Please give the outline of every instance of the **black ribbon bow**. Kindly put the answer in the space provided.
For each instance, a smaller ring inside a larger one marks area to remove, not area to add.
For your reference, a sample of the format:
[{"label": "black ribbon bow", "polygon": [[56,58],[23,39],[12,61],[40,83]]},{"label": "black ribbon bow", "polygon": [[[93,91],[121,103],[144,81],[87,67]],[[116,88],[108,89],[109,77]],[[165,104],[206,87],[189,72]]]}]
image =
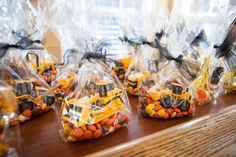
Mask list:
[{"label": "black ribbon bow", "polygon": [[88,46],[86,46],[86,54],[85,52],[82,58],[83,61],[85,59],[90,61],[92,59],[104,59],[104,60],[106,59],[108,55],[112,55],[111,54],[107,54],[107,50],[106,50],[110,45],[110,43],[104,39],[103,39],[99,41],[98,42],[93,48],[93,50],[89,50]]},{"label": "black ribbon bow", "polygon": [[[160,40],[162,35],[163,35],[163,32],[160,32],[161,36],[157,36],[160,35],[156,33],[156,38],[154,42],[150,42],[149,44],[151,47],[159,49],[160,55],[162,59],[169,61],[175,61],[177,64],[179,68],[181,74],[182,74],[187,78],[194,79],[196,76],[199,70],[200,70],[198,65],[195,63],[184,59],[182,54],[177,57],[172,56],[166,47],[160,44]],[[187,74],[188,76],[185,75]]]},{"label": "black ribbon bow", "polygon": [[41,41],[39,40],[34,40],[30,39],[30,36],[33,34],[25,36],[19,35],[21,33],[14,32],[14,31],[11,33],[16,34],[18,35],[16,36],[20,39],[14,44],[5,43],[1,42],[3,43],[0,42],[0,58],[4,57],[8,50],[11,48],[26,50],[34,49],[35,50],[40,50],[44,48],[42,47],[41,47],[33,45],[35,43],[41,44]]},{"label": "black ribbon bow", "polygon": [[119,38],[122,42],[126,42],[133,46],[139,46],[143,45],[148,44],[148,42],[146,38],[142,36],[134,38],[128,38],[125,34],[122,39],[122,37],[119,37]]},{"label": "black ribbon bow", "polygon": [[230,27],[230,28],[223,42],[219,45],[214,45],[215,50],[216,48],[216,52],[215,56],[218,58],[222,58],[220,57],[224,58],[224,60],[228,69],[230,70],[234,68],[235,68],[236,64],[236,57],[234,41],[235,39],[235,32],[233,30],[233,23]]}]

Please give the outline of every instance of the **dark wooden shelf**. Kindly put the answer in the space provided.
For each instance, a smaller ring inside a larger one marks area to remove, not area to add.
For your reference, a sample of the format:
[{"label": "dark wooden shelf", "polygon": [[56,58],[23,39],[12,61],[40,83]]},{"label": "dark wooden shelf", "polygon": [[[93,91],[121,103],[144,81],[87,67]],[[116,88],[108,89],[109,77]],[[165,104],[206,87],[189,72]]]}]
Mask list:
[{"label": "dark wooden shelf", "polygon": [[123,128],[105,137],[95,140],[84,141],[80,141],[75,143],[63,143],[59,136],[59,121],[57,117],[57,112],[51,111],[35,119],[25,123],[21,125],[21,129],[23,152],[26,157],[50,157],[54,156],[58,157],[77,156],[87,155],[93,153],[107,149],[115,146],[124,144],[133,140],[145,137],[145,136],[160,132],[160,131],[177,125],[186,122],[191,121],[195,119],[223,109],[236,103],[235,95],[226,95],[218,98],[218,103],[214,105],[196,106],[196,111],[193,117],[178,118],[178,119],[161,120],[149,118],[144,118],[138,115],[136,106],[138,102],[137,97],[130,96],[130,100],[132,111],[130,114],[130,121],[126,128]]}]

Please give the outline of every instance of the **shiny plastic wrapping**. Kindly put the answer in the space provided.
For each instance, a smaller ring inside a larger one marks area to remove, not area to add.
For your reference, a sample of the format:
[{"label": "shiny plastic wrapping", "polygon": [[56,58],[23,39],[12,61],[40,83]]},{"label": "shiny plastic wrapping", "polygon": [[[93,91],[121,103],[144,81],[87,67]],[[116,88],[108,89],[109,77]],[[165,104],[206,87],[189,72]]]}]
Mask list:
[{"label": "shiny plastic wrapping", "polygon": [[162,28],[165,24],[165,18],[166,14],[165,9],[161,9],[156,11],[155,9],[156,13],[148,11],[143,11],[143,13],[138,15],[140,18],[142,23],[138,26],[134,23],[126,27],[126,32],[124,36],[123,41],[127,42],[129,46],[133,48],[133,57],[125,76],[124,85],[129,95],[137,95],[142,81],[150,79],[154,73],[157,73],[161,64],[160,62],[161,58],[159,51],[159,48],[153,45],[154,40],[161,40],[163,33]]},{"label": "shiny plastic wrapping", "polygon": [[235,39],[235,27],[236,7],[232,6],[228,5],[230,6],[224,6],[217,14],[217,16],[210,31],[209,40],[213,45],[216,58],[223,61],[222,65],[217,64],[217,68],[221,68],[223,72],[221,73],[223,74],[220,80],[220,87],[219,94],[226,93],[235,93],[236,91],[235,77],[236,71],[236,58],[235,43],[234,45]]},{"label": "shiny plastic wrapping", "polygon": [[[200,68],[199,67],[198,63],[191,59],[186,55],[192,41],[197,33],[195,28],[191,26],[191,22],[187,20],[181,21],[172,13],[169,23],[163,28],[165,36],[165,40],[155,40],[154,45],[159,49],[161,60],[157,63],[161,64],[156,74],[153,75],[151,79],[146,80],[142,81],[139,92],[139,101],[138,110],[141,115],[154,118],[165,119],[182,117],[194,115],[195,109],[195,104],[193,94],[193,88],[190,87],[191,83],[196,77]],[[182,27],[178,26],[182,25]]]},{"label": "shiny plastic wrapping", "polygon": [[[49,15],[50,10],[49,9],[51,5],[50,1],[46,1],[42,0],[44,1],[39,1],[33,5],[32,3],[28,2],[28,4],[29,8],[27,13],[32,15],[33,24],[32,28],[34,32],[33,31],[32,37],[39,40],[42,44],[43,46],[46,37],[49,32],[50,24],[49,19],[50,13]],[[49,52],[43,47],[44,48],[40,50],[36,50],[29,54],[27,58],[35,70],[48,84],[50,86],[52,81],[55,77],[57,73],[57,64],[58,66],[57,60],[53,55],[49,54]]]},{"label": "shiny plastic wrapping", "polygon": [[[14,90],[13,90],[16,96],[16,101],[18,106],[18,110],[17,114],[19,122],[24,122],[41,114],[50,110],[53,106],[55,99],[54,95],[50,89],[49,85],[43,80],[28,62],[29,56],[32,53],[36,51],[41,51],[43,48],[39,40],[33,40],[33,34],[29,34],[24,28],[28,28],[32,24],[29,22],[23,22],[19,20],[18,16],[13,16],[9,15],[1,20],[8,19],[10,28],[3,29],[10,34],[5,34],[7,38],[1,38],[0,51],[0,66],[1,70],[0,77],[2,81],[10,85]],[[7,6],[22,6],[18,8],[24,8],[23,10],[19,9],[14,10],[17,13],[22,12],[26,15],[30,16],[30,9],[27,1],[18,1]]]},{"label": "shiny plastic wrapping", "polygon": [[67,142],[73,142],[79,140],[96,139],[104,136],[108,134],[112,133],[122,127],[125,127],[129,121],[128,116],[130,109],[129,101],[125,90],[112,70],[107,67],[108,66],[96,59],[90,59],[86,58],[88,59],[83,59],[81,67],[77,75],[77,79],[78,83],[74,92],[72,93],[64,99],[60,115],[61,123],[61,127],[60,134],[63,140]]},{"label": "shiny plastic wrapping", "polygon": [[77,50],[73,49],[70,49],[66,51],[63,56],[64,63],[60,66],[58,67],[58,71],[59,71],[56,77],[53,81],[51,85],[57,99],[57,101],[62,102],[65,97],[75,90],[76,84],[77,86],[77,81],[76,76],[78,72],[79,68],[79,59],[80,61],[79,55]]}]

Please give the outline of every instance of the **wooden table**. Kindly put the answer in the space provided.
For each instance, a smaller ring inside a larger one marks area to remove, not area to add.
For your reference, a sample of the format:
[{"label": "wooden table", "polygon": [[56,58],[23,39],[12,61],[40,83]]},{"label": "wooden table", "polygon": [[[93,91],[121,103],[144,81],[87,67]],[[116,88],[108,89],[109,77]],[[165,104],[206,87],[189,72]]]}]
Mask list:
[{"label": "wooden table", "polygon": [[[148,135],[164,131],[160,131],[177,125],[177,130],[183,128],[177,124],[188,122],[190,126],[193,125],[189,122],[195,119],[211,113],[217,112],[236,103],[236,99],[235,95],[226,95],[221,97],[220,97],[217,104],[213,105],[197,106],[195,115],[192,117],[179,118],[177,119],[161,120],[149,118],[145,118],[141,117],[137,114],[137,110],[136,106],[138,102],[137,97],[130,96],[130,100],[132,111],[130,114],[130,121],[127,127],[119,130],[114,133],[100,139],[94,140],[75,142],[77,143],[63,143],[60,138],[58,133],[59,127],[59,122],[57,118],[57,113],[53,111],[39,117],[26,123],[21,125],[21,131],[24,154],[27,157],[48,157],[53,156],[60,157],[79,156],[86,155],[100,151],[102,151],[100,155],[104,156],[104,151],[101,150],[113,147],[117,149],[117,145],[121,149],[124,143],[144,138]],[[192,147],[196,147],[193,144]],[[111,150],[108,151],[112,152]]]}]

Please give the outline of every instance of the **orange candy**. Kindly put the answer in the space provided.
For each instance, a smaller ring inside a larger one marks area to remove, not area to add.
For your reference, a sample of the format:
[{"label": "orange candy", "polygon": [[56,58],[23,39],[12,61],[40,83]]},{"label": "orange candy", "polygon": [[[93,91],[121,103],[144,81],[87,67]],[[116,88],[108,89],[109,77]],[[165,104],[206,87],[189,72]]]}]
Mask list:
[{"label": "orange candy", "polygon": [[158,111],[162,108],[161,105],[157,104],[155,106],[155,110]]},{"label": "orange candy", "polygon": [[95,124],[97,129],[101,129],[101,125],[98,123],[96,124]]},{"label": "orange candy", "polygon": [[147,98],[147,102],[148,104],[152,103],[152,99]]},{"label": "orange candy", "polygon": [[193,112],[193,108],[191,104],[190,107],[188,111],[189,114],[192,114]]},{"label": "orange candy", "polygon": [[116,119],[113,118],[109,119],[109,120],[108,124],[112,126],[114,125],[115,120]]},{"label": "orange candy", "polygon": [[75,137],[76,138],[80,138],[83,134],[84,131],[80,128],[77,128],[71,132],[71,136]]},{"label": "orange candy", "polygon": [[105,119],[101,121],[101,125],[103,126],[108,124],[109,120],[110,119]]},{"label": "orange candy", "polygon": [[178,113],[181,112],[178,108],[174,108],[174,111]]},{"label": "orange candy", "polygon": [[202,100],[208,99],[207,98],[207,94],[205,90],[201,89],[202,90],[198,90],[197,94],[199,99]]},{"label": "orange candy", "polygon": [[123,126],[119,124],[115,126],[115,130],[117,130],[121,128]]},{"label": "orange candy", "polygon": [[126,123],[130,122],[129,121],[129,119],[127,115],[126,114],[124,118]]},{"label": "orange candy", "polygon": [[32,111],[28,109],[27,109],[23,111],[22,115],[26,117],[31,118],[32,114]]},{"label": "orange candy", "polygon": [[170,108],[166,109],[166,112],[170,115],[171,115],[173,111],[171,110],[173,109]]},{"label": "orange candy", "polygon": [[83,136],[85,139],[92,139],[93,137],[93,132],[89,130],[85,130]]},{"label": "orange candy", "polygon": [[93,131],[97,130],[95,129],[97,128],[93,125],[87,125],[87,129]]},{"label": "orange candy", "polygon": [[99,138],[100,137],[102,133],[100,129],[98,129],[94,132],[93,137],[95,138]]}]

